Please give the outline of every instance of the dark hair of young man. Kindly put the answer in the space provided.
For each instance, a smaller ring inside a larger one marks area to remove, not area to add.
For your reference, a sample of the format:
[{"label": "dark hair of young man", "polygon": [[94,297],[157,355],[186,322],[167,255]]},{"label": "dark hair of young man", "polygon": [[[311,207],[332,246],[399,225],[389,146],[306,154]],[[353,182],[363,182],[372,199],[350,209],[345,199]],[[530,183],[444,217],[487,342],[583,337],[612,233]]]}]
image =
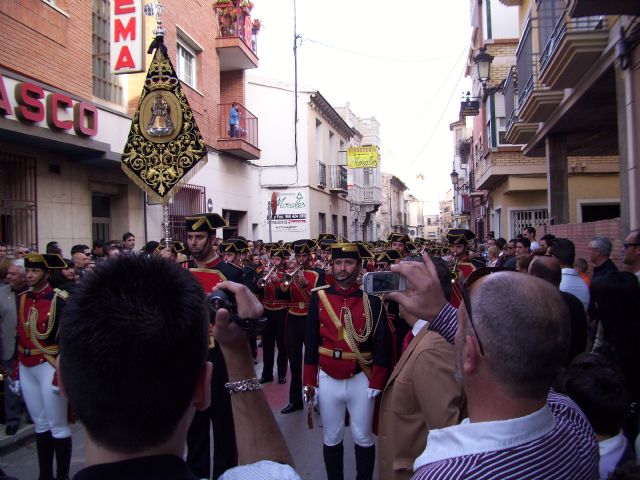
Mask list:
[{"label": "dark hair of young man", "polygon": [[531,245],[531,243],[529,239],[525,237],[521,238],[519,238],[517,239],[517,243],[521,243],[525,248],[529,249]]},{"label": "dark hair of young man", "polygon": [[76,253],[84,253],[89,247],[85,245],[79,244],[75,245],[74,245],[71,250],[71,255],[73,255]]},{"label": "dark hair of young man", "polygon": [[122,241],[126,241],[128,238],[133,237],[135,235],[130,232],[125,232],[122,237]]},{"label": "dark hair of young man", "polygon": [[452,276],[450,268],[446,262],[442,258],[438,257],[430,257],[431,260],[436,268],[440,285],[441,285],[446,300],[449,302],[451,298],[452,288],[452,284],[451,280]]},{"label": "dark hair of young man", "polygon": [[552,234],[545,234],[544,236],[540,238],[541,242],[543,239],[548,245],[551,241],[556,239],[556,236]]},{"label": "dark hair of young man", "polygon": [[533,234],[535,238],[536,233],[536,229],[534,227],[530,226],[526,227],[525,227],[524,231],[525,231],[529,234]]},{"label": "dark hair of young man", "polygon": [[500,238],[496,239],[496,244],[499,248],[500,250],[504,250],[505,247],[507,243],[506,239],[499,237]]},{"label": "dark hair of young man", "polygon": [[575,401],[584,413],[597,434],[611,436],[617,435],[630,408],[630,398],[626,388],[624,377],[614,365],[601,355],[594,353],[583,353],[574,359],[572,363],[559,376],[553,389],[568,396]]},{"label": "dark hair of young man", "polygon": [[575,247],[572,241],[564,238],[556,238],[552,240],[549,246],[551,249],[551,254],[558,259],[563,267],[569,268],[573,268],[574,263],[575,259]]},{"label": "dark hair of young man", "polygon": [[50,241],[52,242],[48,242],[45,248],[45,253],[50,253],[62,255],[62,251],[57,241]]},{"label": "dark hair of young man", "polygon": [[202,288],[188,271],[160,257],[123,256],[98,266],[76,289],[67,306],[60,326],[61,378],[70,403],[95,443],[113,451],[133,453],[159,445],[168,440],[190,405],[198,378],[206,361],[208,319]]}]

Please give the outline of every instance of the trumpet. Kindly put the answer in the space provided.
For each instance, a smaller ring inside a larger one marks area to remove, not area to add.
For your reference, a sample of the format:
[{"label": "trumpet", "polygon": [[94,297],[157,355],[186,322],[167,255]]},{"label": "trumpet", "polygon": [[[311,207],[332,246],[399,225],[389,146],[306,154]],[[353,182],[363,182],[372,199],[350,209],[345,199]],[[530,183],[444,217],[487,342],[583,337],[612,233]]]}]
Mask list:
[{"label": "trumpet", "polygon": [[451,267],[451,282],[452,284],[456,284],[460,278],[460,273],[458,269],[459,257],[456,257]]},{"label": "trumpet", "polygon": [[285,287],[289,287],[293,280],[293,276],[303,267],[303,264],[300,264],[300,265],[290,272],[288,272],[283,275],[283,279],[282,283]]},{"label": "trumpet", "polygon": [[269,277],[270,277],[277,267],[278,266],[274,264],[268,272],[261,278],[257,281],[257,287],[260,288],[265,288],[265,287],[269,281]]}]

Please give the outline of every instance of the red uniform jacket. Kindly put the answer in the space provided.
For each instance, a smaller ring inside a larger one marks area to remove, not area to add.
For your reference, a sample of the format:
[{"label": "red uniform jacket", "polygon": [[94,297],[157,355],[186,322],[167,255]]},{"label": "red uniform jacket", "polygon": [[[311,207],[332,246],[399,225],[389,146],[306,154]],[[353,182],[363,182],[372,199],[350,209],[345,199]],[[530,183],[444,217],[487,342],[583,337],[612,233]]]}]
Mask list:
[{"label": "red uniform jacket", "polygon": [[[68,298],[68,292],[56,289],[48,285],[41,291],[35,294],[32,289],[20,294],[17,331],[18,335],[18,358],[20,363],[28,367],[32,367],[47,361],[53,364],[58,354],[57,336],[60,316]],[[16,364],[15,374],[17,379],[18,368]],[[44,338],[36,338],[45,334]],[[32,331],[35,326],[36,332]]]},{"label": "red uniform jacket", "polygon": [[298,316],[307,316],[309,309],[309,303],[311,295],[311,290],[318,286],[318,282],[320,275],[315,271],[310,269],[302,271],[302,274],[309,284],[303,288],[299,286],[297,282],[293,281],[290,285],[289,289],[290,299],[288,314]]},{"label": "red uniform jacket", "polygon": [[[303,378],[304,385],[317,386],[318,367],[335,379],[347,379],[362,371],[357,359],[342,358],[343,353],[353,353],[346,340],[345,318],[342,310],[344,306],[350,310],[354,329],[361,335],[365,328],[364,294],[356,284],[350,290],[344,290],[336,285],[323,289],[336,315],[340,320],[343,332],[339,332],[320,299],[317,291],[312,294],[305,337],[305,362]],[[367,340],[357,345],[360,352],[372,354],[371,376],[368,383],[371,388],[382,390],[384,386],[391,363],[391,343],[386,314],[380,299],[373,295],[368,295],[371,311],[372,329]],[[335,352],[332,356],[320,354],[318,350],[321,346]]]},{"label": "red uniform jacket", "polygon": [[472,263],[468,262],[468,259],[463,260],[457,265],[458,273],[462,278],[458,277],[458,281],[453,283],[452,288],[451,299],[450,304],[458,309],[463,302],[462,297],[462,293],[460,289],[460,285],[464,284],[464,281],[476,268]]},{"label": "red uniform jacket", "polygon": [[272,278],[268,280],[263,290],[262,302],[264,309],[272,311],[282,310],[288,308],[289,303],[287,300],[283,300],[278,297],[278,293],[282,280],[283,275],[282,271],[275,271],[277,278]]}]

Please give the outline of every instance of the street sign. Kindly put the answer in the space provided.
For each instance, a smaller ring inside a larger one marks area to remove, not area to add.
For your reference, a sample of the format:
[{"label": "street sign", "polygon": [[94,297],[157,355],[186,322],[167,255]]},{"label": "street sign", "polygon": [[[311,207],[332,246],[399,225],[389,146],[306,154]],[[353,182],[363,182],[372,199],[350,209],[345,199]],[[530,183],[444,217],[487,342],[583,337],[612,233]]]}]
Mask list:
[{"label": "street sign", "polygon": [[374,146],[368,146],[366,147],[349,147],[347,150],[347,167],[352,169],[359,168],[378,168],[379,156],[378,148]]}]

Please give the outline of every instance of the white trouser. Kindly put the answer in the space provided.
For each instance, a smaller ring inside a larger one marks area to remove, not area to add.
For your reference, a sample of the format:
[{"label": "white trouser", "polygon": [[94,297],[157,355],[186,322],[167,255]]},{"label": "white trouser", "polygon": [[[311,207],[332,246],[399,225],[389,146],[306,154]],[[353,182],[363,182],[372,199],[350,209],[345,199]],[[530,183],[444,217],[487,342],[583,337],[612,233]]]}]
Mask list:
[{"label": "white trouser", "polygon": [[27,367],[20,363],[19,375],[23,397],[31,417],[34,422],[36,433],[43,433],[50,430],[54,438],[66,438],[71,436],[68,420],[68,403],[62,394],[53,392],[52,382],[55,370],[51,364],[45,362],[33,367]]},{"label": "white trouser", "polygon": [[350,416],[350,426],[353,439],[356,444],[363,447],[368,447],[374,445],[374,440],[372,432],[372,422],[375,404],[375,399],[369,399],[367,394],[368,382],[366,375],[362,372],[349,379],[343,380],[334,379],[320,369],[319,376],[319,408],[323,424],[324,444],[328,446],[335,446],[343,440],[345,424],[345,413],[348,409]]}]

